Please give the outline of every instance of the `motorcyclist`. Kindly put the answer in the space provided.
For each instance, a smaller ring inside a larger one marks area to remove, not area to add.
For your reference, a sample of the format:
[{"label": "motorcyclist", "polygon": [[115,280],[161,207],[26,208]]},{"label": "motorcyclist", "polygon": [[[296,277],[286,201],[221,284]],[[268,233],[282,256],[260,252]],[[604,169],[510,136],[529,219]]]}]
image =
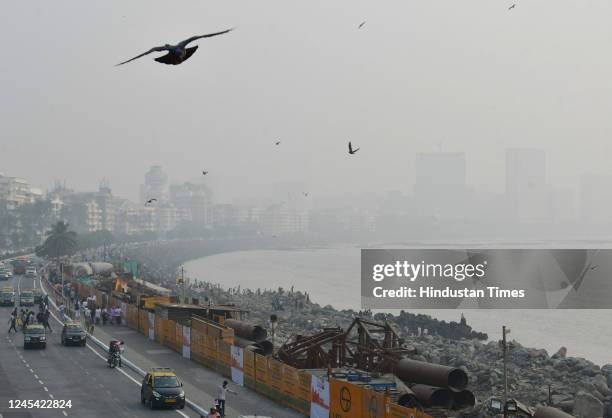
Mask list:
[{"label": "motorcyclist", "polygon": [[108,359],[109,365],[113,356],[115,355],[118,357],[119,367],[122,367],[122,363],[121,354],[123,347],[124,343],[123,341],[115,340],[111,340],[109,346],[109,355]]}]

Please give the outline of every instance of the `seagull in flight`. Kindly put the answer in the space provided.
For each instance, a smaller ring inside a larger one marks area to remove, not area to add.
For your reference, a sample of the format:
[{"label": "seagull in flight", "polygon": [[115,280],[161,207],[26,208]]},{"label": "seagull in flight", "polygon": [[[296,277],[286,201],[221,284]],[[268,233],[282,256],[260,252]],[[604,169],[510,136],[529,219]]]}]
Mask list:
[{"label": "seagull in flight", "polygon": [[349,154],[353,155],[354,154],[358,151],[359,151],[360,148],[353,149],[352,144],[349,140],[348,146],[349,150]]},{"label": "seagull in flight", "polygon": [[361,29],[366,23],[366,21],[364,21],[360,23],[358,27],[358,29]]},{"label": "seagull in flight", "polygon": [[154,47],[147,51],[135,57],[115,65],[117,66],[122,65],[154,52],[160,52],[167,51],[167,54],[157,58],[155,58],[155,61],[166,64],[173,65],[178,65],[190,58],[194,54],[198,47],[197,45],[193,47],[187,47],[188,44],[199,39],[212,37],[228,33],[234,29],[223,30],[225,31],[212,33],[204,35],[194,36],[182,41],[175,45],[166,44],[163,46]]},{"label": "seagull in flight", "polygon": [[208,173],[208,171],[202,171],[203,176],[204,175],[207,175]]},{"label": "seagull in flight", "polygon": [[509,8],[508,10],[511,10],[515,8],[516,7],[516,3],[514,4],[512,4]]},{"label": "seagull in flight", "polygon": [[153,202],[158,200],[156,198],[152,198],[148,200],[145,203],[145,205],[151,204]]},{"label": "seagull in flight", "polygon": [[279,140],[275,142],[276,147],[277,146],[280,145],[281,141]]}]

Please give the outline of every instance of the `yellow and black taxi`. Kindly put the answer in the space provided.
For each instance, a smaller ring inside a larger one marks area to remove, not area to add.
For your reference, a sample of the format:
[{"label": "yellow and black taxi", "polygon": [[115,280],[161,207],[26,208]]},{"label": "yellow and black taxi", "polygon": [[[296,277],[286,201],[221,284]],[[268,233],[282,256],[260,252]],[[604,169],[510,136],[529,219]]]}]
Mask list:
[{"label": "yellow and black taxi", "polygon": [[75,345],[86,346],[86,333],[82,327],[80,323],[74,322],[66,322],[63,327],[61,337],[61,344],[65,346],[70,345]]},{"label": "yellow and black taxi", "polygon": [[24,349],[33,347],[46,348],[46,335],[45,328],[41,325],[37,324],[33,324],[27,326],[24,331]]},{"label": "yellow and black taxi", "polygon": [[168,407],[172,408],[183,409],[185,405],[185,393],[183,389],[183,384],[172,369],[168,368],[152,368],[145,376],[142,382],[141,391],[141,403],[147,405],[152,409],[159,408]]}]

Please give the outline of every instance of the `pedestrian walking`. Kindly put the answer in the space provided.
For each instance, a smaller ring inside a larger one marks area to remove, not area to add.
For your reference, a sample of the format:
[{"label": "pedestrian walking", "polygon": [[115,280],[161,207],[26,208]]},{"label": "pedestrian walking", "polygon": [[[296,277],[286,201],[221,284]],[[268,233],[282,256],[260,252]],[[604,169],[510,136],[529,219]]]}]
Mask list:
[{"label": "pedestrian walking", "polygon": [[14,330],[16,334],[18,332],[16,326],[16,322],[17,318],[15,315],[11,314],[11,316],[9,320],[10,327],[8,331],[9,335],[12,329],[13,330]]},{"label": "pedestrian walking", "polygon": [[226,395],[228,392],[237,395],[238,393],[229,389],[227,380],[226,380],[224,381],[223,381],[222,385],[218,387],[217,394],[217,399],[219,406],[220,417],[225,417]]},{"label": "pedestrian walking", "polygon": [[101,315],[101,311],[100,307],[97,307],[95,311],[95,324],[98,325],[100,324]]},{"label": "pedestrian walking", "polygon": [[42,323],[45,329],[48,328],[51,334],[53,331],[51,328],[49,321],[50,315],[50,311],[47,309],[43,315],[42,319],[43,321]]}]

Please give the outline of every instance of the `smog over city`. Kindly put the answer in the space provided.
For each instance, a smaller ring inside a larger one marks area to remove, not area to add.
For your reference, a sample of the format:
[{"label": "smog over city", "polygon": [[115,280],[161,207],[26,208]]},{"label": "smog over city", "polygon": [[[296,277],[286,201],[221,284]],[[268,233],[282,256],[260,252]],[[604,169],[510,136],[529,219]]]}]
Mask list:
[{"label": "smog over city", "polygon": [[[398,404],[376,418],[409,416],[506,417],[515,408],[528,417],[612,417],[612,335],[608,324],[612,298],[612,165],[609,157],[612,105],[612,2],[597,0],[348,1],[323,2],[160,0],[106,1],[38,0],[3,3],[0,24],[5,56],[0,62],[0,301],[0,320],[8,324],[9,336],[0,345],[0,377],[12,390],[0,395],[0,418],[20,408],[42,417],[61,411],[68,416],[148,416],[142,405],[172,407],[181,415],[300,417],[354,416],[338,400],[348,395]],[[81,388],[73,393],[50,380],[74,381],[79,373],[94,374],[115,404],[107,411],[95,396]],[[384,396],[362,382],[355,393],[345,382],[368,379],[379,372]],[[269,377],[264,390],[251,353],[267,357]],[[299,370],[275,385],[274,362]],[[169,393],[153,390],[159,377],[176,379]],[[83,355],[65,355],[70,340],[86,347]],[[47,407],[27,403],[42,397],[59,400]],[[34,344],[47,355],[34,358],[25,350]],[[187,377],[186,358],[197,372]],[[30,388],[30,373],[42,392]],[[214,333],[214,344],[203,343]]]}]

